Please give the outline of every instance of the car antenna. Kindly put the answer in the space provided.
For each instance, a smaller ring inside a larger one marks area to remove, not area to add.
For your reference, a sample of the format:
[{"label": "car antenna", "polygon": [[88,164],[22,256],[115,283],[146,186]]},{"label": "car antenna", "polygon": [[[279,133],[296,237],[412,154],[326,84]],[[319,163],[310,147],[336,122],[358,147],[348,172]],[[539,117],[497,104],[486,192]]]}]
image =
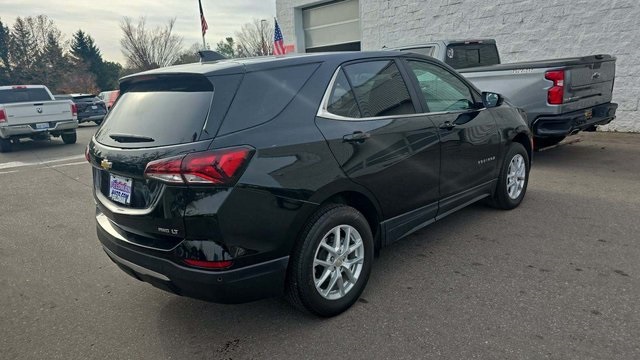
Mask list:
[{"label": "car antenna", "polygon": [[220,60],[227,59],[225,56],[215,51],[211,50],[201,50],[197,52],[200,57],[200,62],[205,62],[216,61]]}]

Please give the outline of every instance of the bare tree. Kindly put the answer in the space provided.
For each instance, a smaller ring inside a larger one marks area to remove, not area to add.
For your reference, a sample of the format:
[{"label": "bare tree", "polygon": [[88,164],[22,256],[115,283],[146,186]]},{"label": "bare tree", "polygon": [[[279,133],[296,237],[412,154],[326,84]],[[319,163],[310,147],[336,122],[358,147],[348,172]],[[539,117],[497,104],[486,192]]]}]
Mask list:
[{"label": "bare tree", "polygon": [[172,65],[179,57],[182,50],[182,46],[183,38],[172,33],[176,19],[170,19],[166,25],[162,26],[158,26],[152,29],[146,29],[146,17],[140,17],[136,24],[130,17],[124,17],[120,25],[123,35],[121,42],[121,50],[127,61],[128,67],[140,70],[145,70]]},{"label": "bare tree", "polygon": [[266,20],[253,19],[252,23],[247,23],[242,26],[241,31],[236,33],[237,45],[237,56],[240,57],[263,56],[273,54],[273,41],[274,29],[272,24]]}]

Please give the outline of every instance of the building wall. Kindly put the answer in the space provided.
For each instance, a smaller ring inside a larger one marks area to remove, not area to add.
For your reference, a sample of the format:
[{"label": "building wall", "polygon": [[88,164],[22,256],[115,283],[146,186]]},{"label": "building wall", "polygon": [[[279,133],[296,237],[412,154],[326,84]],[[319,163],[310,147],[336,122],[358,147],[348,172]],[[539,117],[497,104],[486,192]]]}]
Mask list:
[{"label": "building wall", "polygon": [[[459,38],[496,38],[503,62],[510,62],[607,53],[618,57],[614,101],[619,104],[617,119],[606,128],[615,131],[640,131],[640,0],[634,0],[393,0],[360,0],[360,10],[363,51],[419,43],[430,40]],[[276,0],[277,13],[286,43],[293,43],[300,52],[303,34],[296,38],[295,28],[300,29],[299,9],[325,1]]]}]

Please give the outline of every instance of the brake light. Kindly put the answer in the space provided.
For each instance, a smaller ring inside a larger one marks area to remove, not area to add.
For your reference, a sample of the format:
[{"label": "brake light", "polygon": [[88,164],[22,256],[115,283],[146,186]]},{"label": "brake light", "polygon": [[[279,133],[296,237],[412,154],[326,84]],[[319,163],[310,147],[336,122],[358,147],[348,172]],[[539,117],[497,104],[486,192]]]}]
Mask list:
[{"label": "brake light", "polygon": [[198,260],[188,259],[183,260],[187,265],[191,266],[210,269],[222,269],[230,267],[234,262],[230,260],[214,261]]},{"label": "brake light", "polygon": [[555,105],[563,104],[564,100],[564,82],[565,74],[563,70],[555,70],[551,71],[547,71],[545,74],[545,79],[553,81],[553,85],[548,91],[548,103]]},{"label": "brake light", "polygon": [[28,87],[24,85],[15,85],[17,86],[12,86],[13,89],[25,89]]},{"label": "brake light", "polygon": [[7,117],[4,109],[0,109],[0,122],[5,122],[7,121]]},{"label": "brake light", "polygon": [[153,161],[147,164],[144,174],[146,177],[173,184],[198,184],[231,185],[235,183],[240,176],[241,172],[253,153],[252,149],[244,147],[233,148],[201,152],[191,153],[186,155]]},{"label": "brake light", "polygon": [[72,102],[71,107],[72,116],[77,116],[78,114],[78,109],[76,104]]}]

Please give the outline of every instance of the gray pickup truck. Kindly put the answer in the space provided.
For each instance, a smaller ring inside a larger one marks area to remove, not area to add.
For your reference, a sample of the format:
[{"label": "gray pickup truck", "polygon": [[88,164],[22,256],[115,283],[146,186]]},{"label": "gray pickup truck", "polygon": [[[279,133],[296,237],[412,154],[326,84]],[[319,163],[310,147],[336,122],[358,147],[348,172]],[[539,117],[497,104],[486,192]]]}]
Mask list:
[{"label": "gray pickup truck", "polygon": [[414,52],[433,57],[451,66],[482,90],[501,94],[507,98],[509,102],[525,111],[534,136],[536,148],[540,148],[555,145],[567,136],[583,130],[592,131],[599,125],[609,124],[615,117],[617,104],[611,102],[615,75],[615,57],[608,55],[594,55],[581,57],[501,64],[495,40],[438,41],[417,45],[398,48],[398,50]]},{"label": "gray pickup truck", "polygon": [[8,152],[12,150],[12,144],[23,138],[30,138],[36,140],[48,140],[50,136],[61,137],[65,144],[73,144],[77,141],[76,129],[78,128],[77,111],[76,105],[69,100],[55,100],[49,90],[44,85],[20,85],[18,86],[0,86],[0,152]]}]

